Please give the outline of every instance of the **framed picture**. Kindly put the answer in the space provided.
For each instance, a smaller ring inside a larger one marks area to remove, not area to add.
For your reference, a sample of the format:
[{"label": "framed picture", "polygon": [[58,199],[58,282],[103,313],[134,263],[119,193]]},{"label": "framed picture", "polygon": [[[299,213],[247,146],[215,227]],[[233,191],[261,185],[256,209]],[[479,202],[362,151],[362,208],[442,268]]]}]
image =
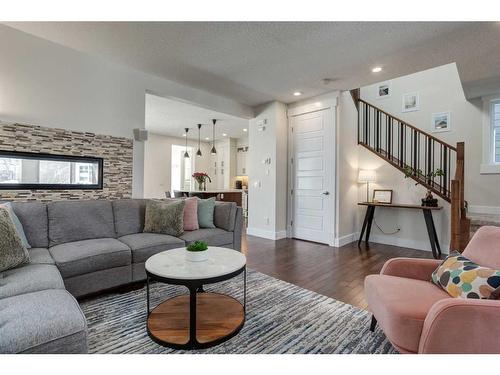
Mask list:
[{"label": "framed picture", "polygon": [[402,112],[406,112],[417,111],[420,109],[419,106],[419,93],[408,93],[403,95],[402,102]]},{"label": "framed picture", "polygon": [[451,131],[451,112],[443,112],[439,113],[436,113],[432,114],[431,127],[432,132],[444,132]]},{"label": "framed picture", "polygon": [[388,190],[376,189],[374,190],[373,191],[373,197],[372,201],[375,203],[380,203],[391,204],[392,202],[392,196],[393,190]]},{"label": "framed picture", "polygon": [[376,93],[376,97],[377,99],[381,99],[390,97],[391,93],[391,83],[389,82],[385,82],[377,85],[376,88],[377,92]]}]

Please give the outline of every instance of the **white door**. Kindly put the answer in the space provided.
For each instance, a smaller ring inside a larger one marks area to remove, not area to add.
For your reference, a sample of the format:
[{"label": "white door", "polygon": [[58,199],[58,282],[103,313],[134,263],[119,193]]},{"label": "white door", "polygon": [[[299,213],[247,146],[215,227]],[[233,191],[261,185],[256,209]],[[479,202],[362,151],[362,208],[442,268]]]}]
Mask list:
[{"label": "white door", "polygon": [[300,114],[291,117],[293,158],[292,167],[292,221],[292,233],[293,237],[306,240],[329,244],[333,244],[334,232],[335,192],[333,191],[335,182],[334,174],[335,158],[335,151],[334,110],[328,108],[308,113]]}]

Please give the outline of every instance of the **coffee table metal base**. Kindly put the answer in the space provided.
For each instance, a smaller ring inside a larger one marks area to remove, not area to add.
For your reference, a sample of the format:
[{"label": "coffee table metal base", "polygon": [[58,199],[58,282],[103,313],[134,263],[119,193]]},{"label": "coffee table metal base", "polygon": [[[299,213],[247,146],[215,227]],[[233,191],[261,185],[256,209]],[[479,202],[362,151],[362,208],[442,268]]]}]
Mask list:
[{"label": "coffee table metal base", "polygon": [[[235,336],[242,328],[245,322],[246,300],[246,267],[230,275],[210,280],[183,282],[156,277],[147,272],[147,333],[152,340],[161,345],[175,349],[182,349],[187,350],[208,348],[219,344]],[[161,303],[150,311],[150,280],[155,280],[166,283],[186,286],[189,290],[189,294],[173,297]],[[242,273],[244,286],[243,303],[232,297],[224,294],[203,292],[203,284],[209,284],[231,278]]]}]

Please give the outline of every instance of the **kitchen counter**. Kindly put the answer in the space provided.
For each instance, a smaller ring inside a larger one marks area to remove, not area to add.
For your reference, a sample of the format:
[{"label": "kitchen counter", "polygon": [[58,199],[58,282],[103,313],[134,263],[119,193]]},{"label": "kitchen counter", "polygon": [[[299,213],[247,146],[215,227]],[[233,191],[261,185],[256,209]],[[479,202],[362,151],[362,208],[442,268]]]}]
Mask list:
[{"label": "kitchen counter", "polygon": [[247,194],[247,191],[242,189],[211,189],[206,191],[194,190],[177,190],[177,192],[181,192],[187,194],[195,194],[201,198],[205,199],[213,197],[220,201],[235,202],[238,206],[242,207],[244,202],[243,201],[243,194]]},{"label": "kitchen counter", "polygon": [[242,189],[211,189],[203,191],[201,190],[184,190],[180,189],[182,190],[177,190],[184,193],[218,193],[216,194],[223,193],[242,193],[246,191]]}]

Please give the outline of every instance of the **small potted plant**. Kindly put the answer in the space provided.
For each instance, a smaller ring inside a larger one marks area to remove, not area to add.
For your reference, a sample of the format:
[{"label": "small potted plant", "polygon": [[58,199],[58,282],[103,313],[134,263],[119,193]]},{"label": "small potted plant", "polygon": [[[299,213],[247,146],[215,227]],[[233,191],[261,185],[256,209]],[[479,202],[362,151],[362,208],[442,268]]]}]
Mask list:
[{"label": "small potted plant", "polygon": [[208,259],[208,246],[206,242],[200,241],[196,241],[186,247],[186,260],[193,262],[199,262],[204,261]]},{"label": "small potted plant", "polygon": [[[409,165],[405,165],[404,169],[405,179],[413,175],[422,176],[426,177],[427,179],[431,180],[436,177],[445,175],[441,168],[430,172],[426,175],[423,174],[422,170],[418,169],[416,170]],[[438,207],[438,199],[434,198],[430,189],[428,189],[425,198],[421,198],[422,206],[427,207]],[[419,185],[418,181],[415,185]]]}]

